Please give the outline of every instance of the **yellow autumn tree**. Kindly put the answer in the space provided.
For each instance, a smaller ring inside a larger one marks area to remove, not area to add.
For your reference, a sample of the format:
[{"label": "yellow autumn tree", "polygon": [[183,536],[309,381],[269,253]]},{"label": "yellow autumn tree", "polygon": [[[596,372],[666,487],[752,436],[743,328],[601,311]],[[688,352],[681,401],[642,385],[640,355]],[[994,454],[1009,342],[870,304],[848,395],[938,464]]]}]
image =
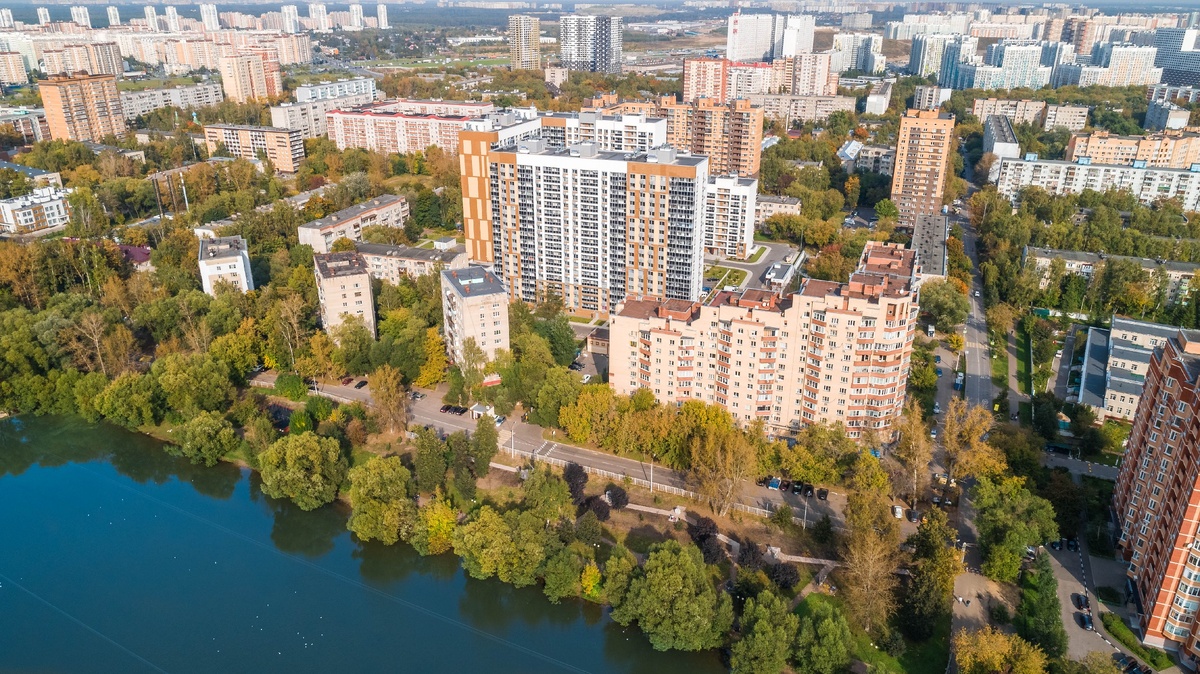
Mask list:
[{"label": "yellow autumn tree", "polygon": [[444,380],[447,363],[446,348],[443,340],[437,329],[432,327],[427,329],[424,344],[426,360],[419,373],[415,385],[419,387],[431,387]]}]

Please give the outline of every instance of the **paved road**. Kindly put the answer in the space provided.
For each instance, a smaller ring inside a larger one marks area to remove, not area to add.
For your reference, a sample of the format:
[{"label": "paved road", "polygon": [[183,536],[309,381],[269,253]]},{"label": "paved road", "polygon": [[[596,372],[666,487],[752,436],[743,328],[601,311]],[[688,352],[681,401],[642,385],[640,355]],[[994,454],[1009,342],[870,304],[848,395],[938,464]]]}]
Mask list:
[{"label": "paved road", "polygon": [[[639,460],[573,446],[544,438],[542,427],[522,422],[511,416],[501,427],[501,453],[509,452],[529,454],[574,462],[584,466],[646,480],[651,480],[651,464]],[[831,491],[826,501],[765,489],[747,481],[742,488],[741,503],[759,508],[773,509],[785,503],[793,508],[796,517],[803,517],[807,523],[814,523],[827,514],[837,527],[841,527],[846,498],[844,493]],[[426,397],[410,404],[410,426],[429,426],[445,434],[461,431],[474,431],[477,422],[468,415],[459,416],[440,412],[443,391],[422,390]],[[337,384],[320,384],[317,393],[337,399],[361,402],[368,405],[372,403],[369,388],[355,389],[353,383],[347,387]],[[664,484],[683,489],[694,490],[694,485],[689,483],[686,474],[657,465],[653,469],[653,480],[656,485]],[[263,387],[273,387],[276,373],[264,372],[252,377],[251,384]],[[903,536],[915,532],[915,526],[905,521],[902,525]]]},{"label": "paved road", "polygon": [[1119,472],[1119,468],[1077,459],[1070,458],[1062,454],[1045,452],[1043,456],[1043,464],[1050,467],[1063,467],[1068,469],[1073,476],[1086,475],[1108,480],[1116,481]]},{"label": "paved road", "polygon": [[748,274],[745,287],[754,288],[763,287],[763,276],[772,264],[781,261],[798,251],[795,247],[784,243],[771,243],[759,241],[755,243],[769,249],[756,263],[741,262],[733,259],[725,259],[713,262],[725,267],[747,270]]}]

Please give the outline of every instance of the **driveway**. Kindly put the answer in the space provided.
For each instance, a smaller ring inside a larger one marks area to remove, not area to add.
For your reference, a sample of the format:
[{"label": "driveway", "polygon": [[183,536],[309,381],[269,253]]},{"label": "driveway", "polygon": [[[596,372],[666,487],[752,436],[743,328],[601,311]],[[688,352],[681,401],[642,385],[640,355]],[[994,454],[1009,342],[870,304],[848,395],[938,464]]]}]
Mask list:
[{"label": "driveway", "polygon": [[774,243],[755,241],[756,245],[766,247],[768,250],[759,259],[757,263],[752,263],[730,259],[710,259],[706,257],[706,263],[714,263],[724,267],[746,270],[748,273],[745,287],[754,288],[763,287],[763,277],[766,271],[775,263],[783,260],[798,251],[797,247],[784,243]]},{"label": "driveway", "polygon": [[1058,595],[1063,625],[1068,638],[1068,657],[1075,660],[1082,660],[1089,652],[1098,651],[1112,653],[1115,649],[1106,642],[1097,631],[1087,630],[1080,626],[1079,619],[1080,612],[1076,610],[1073,598],[1076,594],[1087,596],[1093,615],[1098,615],[1097,611],[1098,601],[1094,594],[1094,585],[1087,571],[1086,541],[1080,538],[1080,551],[1068,551],[1065,546],[1060,552],[1046,547],[1045,552],[1050,556],[1051,566],[1058,584]]}]

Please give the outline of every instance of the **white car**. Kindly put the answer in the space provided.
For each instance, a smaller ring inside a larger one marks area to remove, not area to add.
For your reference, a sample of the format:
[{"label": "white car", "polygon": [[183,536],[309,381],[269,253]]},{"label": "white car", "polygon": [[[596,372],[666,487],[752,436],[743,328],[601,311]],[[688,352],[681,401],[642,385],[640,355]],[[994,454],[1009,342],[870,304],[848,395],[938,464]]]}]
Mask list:
[{"label": "white car", "polygon": [[930,432],[930,436],[933,440],[937,438],[937,430],[936,428],[932,428]]},{"label": "white car", "polygon": [[584,374],[582,378],[582,383],[584,384],[588,384],[591,380],[592,379],[592,375],[588,374]]},{"label": "white car", "polygon": [[897,505],[892,505],[892,513],[895,518],[899,519],[903,519],[903,509]]},{"label": "white car", "polygon": [[974,292],[974,297],[978,298],[979,296],[980,298],[980,291],[976,290]]},{"label": "white car", "polygon": [[937,415],[941,413],[941,411],[940,404],[935,402],[933,409],[933,414]]}]

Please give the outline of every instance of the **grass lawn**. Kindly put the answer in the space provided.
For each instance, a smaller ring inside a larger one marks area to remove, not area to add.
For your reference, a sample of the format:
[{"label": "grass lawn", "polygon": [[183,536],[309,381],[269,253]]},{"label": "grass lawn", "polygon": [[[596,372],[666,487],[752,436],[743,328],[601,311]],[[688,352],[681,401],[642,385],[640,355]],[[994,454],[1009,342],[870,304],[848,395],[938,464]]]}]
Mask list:
[{"label": "grass lawn", "polygon": [[1019,419],[1022,426],[1032,426],[1032,418],[1033,413],[1032,408],[1032,403],[1028,402],[1020,402],[1018,411],[1019,413]]},{"label": "grass lawn", "polygon": [[588,324],[592,322],[593,318],[574,316],[568,316],[568,320],[573,323]]},{"label": "grass lawn", "polygon": [[[715,290],[721,289],[725,286],[739,286],[744,283],[747,276],[747,272],[743,270],[713,265],[705,271],[705,282]],[[715,279],[711,284],[708,279]]]},{"label": "grass lawn", "polygon": [[1029,337],[1025,330],[1018,324],[1016,331],[1017,372],[1019,391],[1027,395],[1032,395],[1031,387],[1032,357]]},{"label": "grass lawn", "polygon": [[764,246],[760,246],[757,251],[746,260],[746,262],[752,264],[756,263],[765,255],[768,250],[768,248]]},{"label": "grass lawn", "polygon": [[993,348],[990,353],[996,357],[991,358],[991,370],[992,382],[995,387],[1001,390],[1006,390],[1009,388],[1008,375],[1008,370],[1009,366],[1007,348]]},{"label": "grass lawn", "polygon": [[[950,632],[950,615],[945,615],[935,627],[934,634],[928,641],[920,643],[906,642],[907,648],[899,658],[892,657],[872,644],[870,636],[851,624],[852,640],[850,656],[867,664],[871,673],[922,674],[944,674],[949,660]],[[824,602],[842,609],[842,600],[838,597],[815,593],[810,595],[796,607],[795,612],[802,618],[809,613],[816,604]]]}]

